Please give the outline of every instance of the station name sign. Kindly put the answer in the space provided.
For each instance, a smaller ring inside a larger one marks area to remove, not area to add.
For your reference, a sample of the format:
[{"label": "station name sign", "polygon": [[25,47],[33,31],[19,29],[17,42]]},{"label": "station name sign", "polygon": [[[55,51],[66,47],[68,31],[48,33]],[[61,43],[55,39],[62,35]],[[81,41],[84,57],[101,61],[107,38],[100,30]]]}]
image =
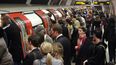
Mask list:
[{"label": "station name sign", "polygon": [[112,2],[106,1],[97,1],[99,2],[96,1],[92,3],[95,5],[110,5],[111,3]]},{"label": "station name sign", "polygon": [[90,5],[91,3],[92,2],[82,1],[77,1],[76,0],[75,5],[86,5],[86,4]]}]

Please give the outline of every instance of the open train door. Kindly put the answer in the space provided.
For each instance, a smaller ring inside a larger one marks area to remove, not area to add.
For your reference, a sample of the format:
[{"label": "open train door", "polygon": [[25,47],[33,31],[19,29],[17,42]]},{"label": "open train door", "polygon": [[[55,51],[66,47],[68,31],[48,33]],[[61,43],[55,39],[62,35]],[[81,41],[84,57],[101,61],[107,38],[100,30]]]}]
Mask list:
[{"label": "open train door", "polygon": [[65,14],[63,10],[61,9],[63,8],[59,8],[57,9],[62,15],[62,17],[65,17]]},{"label": "open train door", "polygon": [[58,21],[60,19],[58,14],[57,13],[54,9],[46,9],[55,16],[55,21]]},{"label": "open train door", "polygon": [[56,10],[55,12],[57,13],[59,19],[60,21],[63,17],[62,13],[60,11]]},{"label": "open train door", "polygon": [[59,10],[49,9],[47,10],[49,11],[54,15],[57,20],[55,21],[61,20],[63,16],[61,12]]},{"label": "open train door", "polygon": [[[16,41],[17,46],[16,49],[17,49],[17,47],[19,47],[19,49],[22,49],[23,52],[23,58],[25,58],[26,55],[27,54],[27,43],[28,43],[28,36],[30,36],[32,34],[32,25],[31,22],[23,15],[22,12],[14,12],[14,13],[8,13],[8,15],[13,22],[14,23],[17,24],[15,26],[17,25],[16,31],[19,27],[20,31],[17,31],[17,33],[20,33],[20,35],[19,38],[21,38],[20,41],[18,42],[18,41]],[[21,51],[14,51],[17,52],[17,53]],[[15,30],[12,30],[12,31],[15,31]],[[16,37],[16,40],[18,37]],[[19,44],[21,44],[20,46]],[[16,34],[16,32],[15,33]],[[15,40],[14,40],[15,41]],[[21,42],[20,41],[21,41]],[[19,42],[20,42],[20,43]],[[18,43],[18,44],[17,44]],[[20,53],[19,53],[20,54]],[[16,56],[17,56],[17,55]]]},{"label": "open train door", "polygon": [[41,10],[36,10],[34,11],[40,18],[41,16],[42,22],[43,20],[44,27],[46,30],[46,32],[48,32],[49,24],[49,20],[47,14]]}]

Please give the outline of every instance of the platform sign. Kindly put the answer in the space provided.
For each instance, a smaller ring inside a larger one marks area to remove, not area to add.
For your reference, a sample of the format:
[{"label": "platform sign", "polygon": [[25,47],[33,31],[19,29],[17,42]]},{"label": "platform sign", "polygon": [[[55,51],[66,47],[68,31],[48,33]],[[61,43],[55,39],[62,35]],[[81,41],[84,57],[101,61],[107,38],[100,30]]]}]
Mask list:
[{"label": "platform sign", "polygon": [[75,1],[75,5],[89,5],[92,4],[88,1]]},{"label": "platform sign", "polygon": [[112,4],[108,1],[96,1],[92,3],[95,5],[108,5]]}]

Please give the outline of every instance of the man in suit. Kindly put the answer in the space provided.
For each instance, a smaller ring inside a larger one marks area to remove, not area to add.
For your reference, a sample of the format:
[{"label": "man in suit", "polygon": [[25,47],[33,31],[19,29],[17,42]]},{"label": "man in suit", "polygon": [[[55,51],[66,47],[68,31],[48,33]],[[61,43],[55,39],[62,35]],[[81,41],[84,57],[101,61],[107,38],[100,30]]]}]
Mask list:
[{"label": "man in suit", "polygon": [[25,57],[23,65],[33,65],[33,62],[37,59],[41,59],[42,58],[42,54],[40,52],[39,48],[41,44],[44,40],[43,36],[41,35],[33,35],[28,38],[29,44],[29,55],[28,53],[26,57]]},{"label": "man in suit", "polygon": [[51,29],[51,34],[53,35],[51,35],[54,40],[55,38],[55,41],[60,42],[62,44],[64,52],[63,50],[63,53],[64,65],[71,65],[71,58],[70,51],[71,53],[70,49],[71,51],[70,43],[69,39],[64,36],[63,36],[62,32],[62,28],[60,24],[54,24]]},{"label": "man in suit", "polygon": [[[9,15],[3,14],[1,16],[2,23],[2,27],[5,33],[7,38],[7,42],[6,42],[9,52],[11,53],[14,63],[14,65],[21,65],[22,64],[22,60],[24,59],[23,51],[21,39],[21,33],[20,35],[21,30],[20,29],[16,24],[16,23],[13,22],[8,16]],[[6,41],[6,39],[4,40]]]}]

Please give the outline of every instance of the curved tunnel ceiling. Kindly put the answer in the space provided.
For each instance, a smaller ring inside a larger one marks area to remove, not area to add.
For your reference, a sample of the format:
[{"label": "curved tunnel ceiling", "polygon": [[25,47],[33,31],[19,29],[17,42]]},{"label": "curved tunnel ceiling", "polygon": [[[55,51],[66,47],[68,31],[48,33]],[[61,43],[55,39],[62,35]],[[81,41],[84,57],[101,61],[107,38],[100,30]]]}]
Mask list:
[{"label": "curved tunnel ceiling", "polygon": [[0,4],[26,4],[27,3],[34,4],[47,5],[49,3],[51,5],[59,5],[59,3],[62,4],[64,3],[64,5],[67,0],[43,0],[45,1],[41,0],[0,0]]}]

